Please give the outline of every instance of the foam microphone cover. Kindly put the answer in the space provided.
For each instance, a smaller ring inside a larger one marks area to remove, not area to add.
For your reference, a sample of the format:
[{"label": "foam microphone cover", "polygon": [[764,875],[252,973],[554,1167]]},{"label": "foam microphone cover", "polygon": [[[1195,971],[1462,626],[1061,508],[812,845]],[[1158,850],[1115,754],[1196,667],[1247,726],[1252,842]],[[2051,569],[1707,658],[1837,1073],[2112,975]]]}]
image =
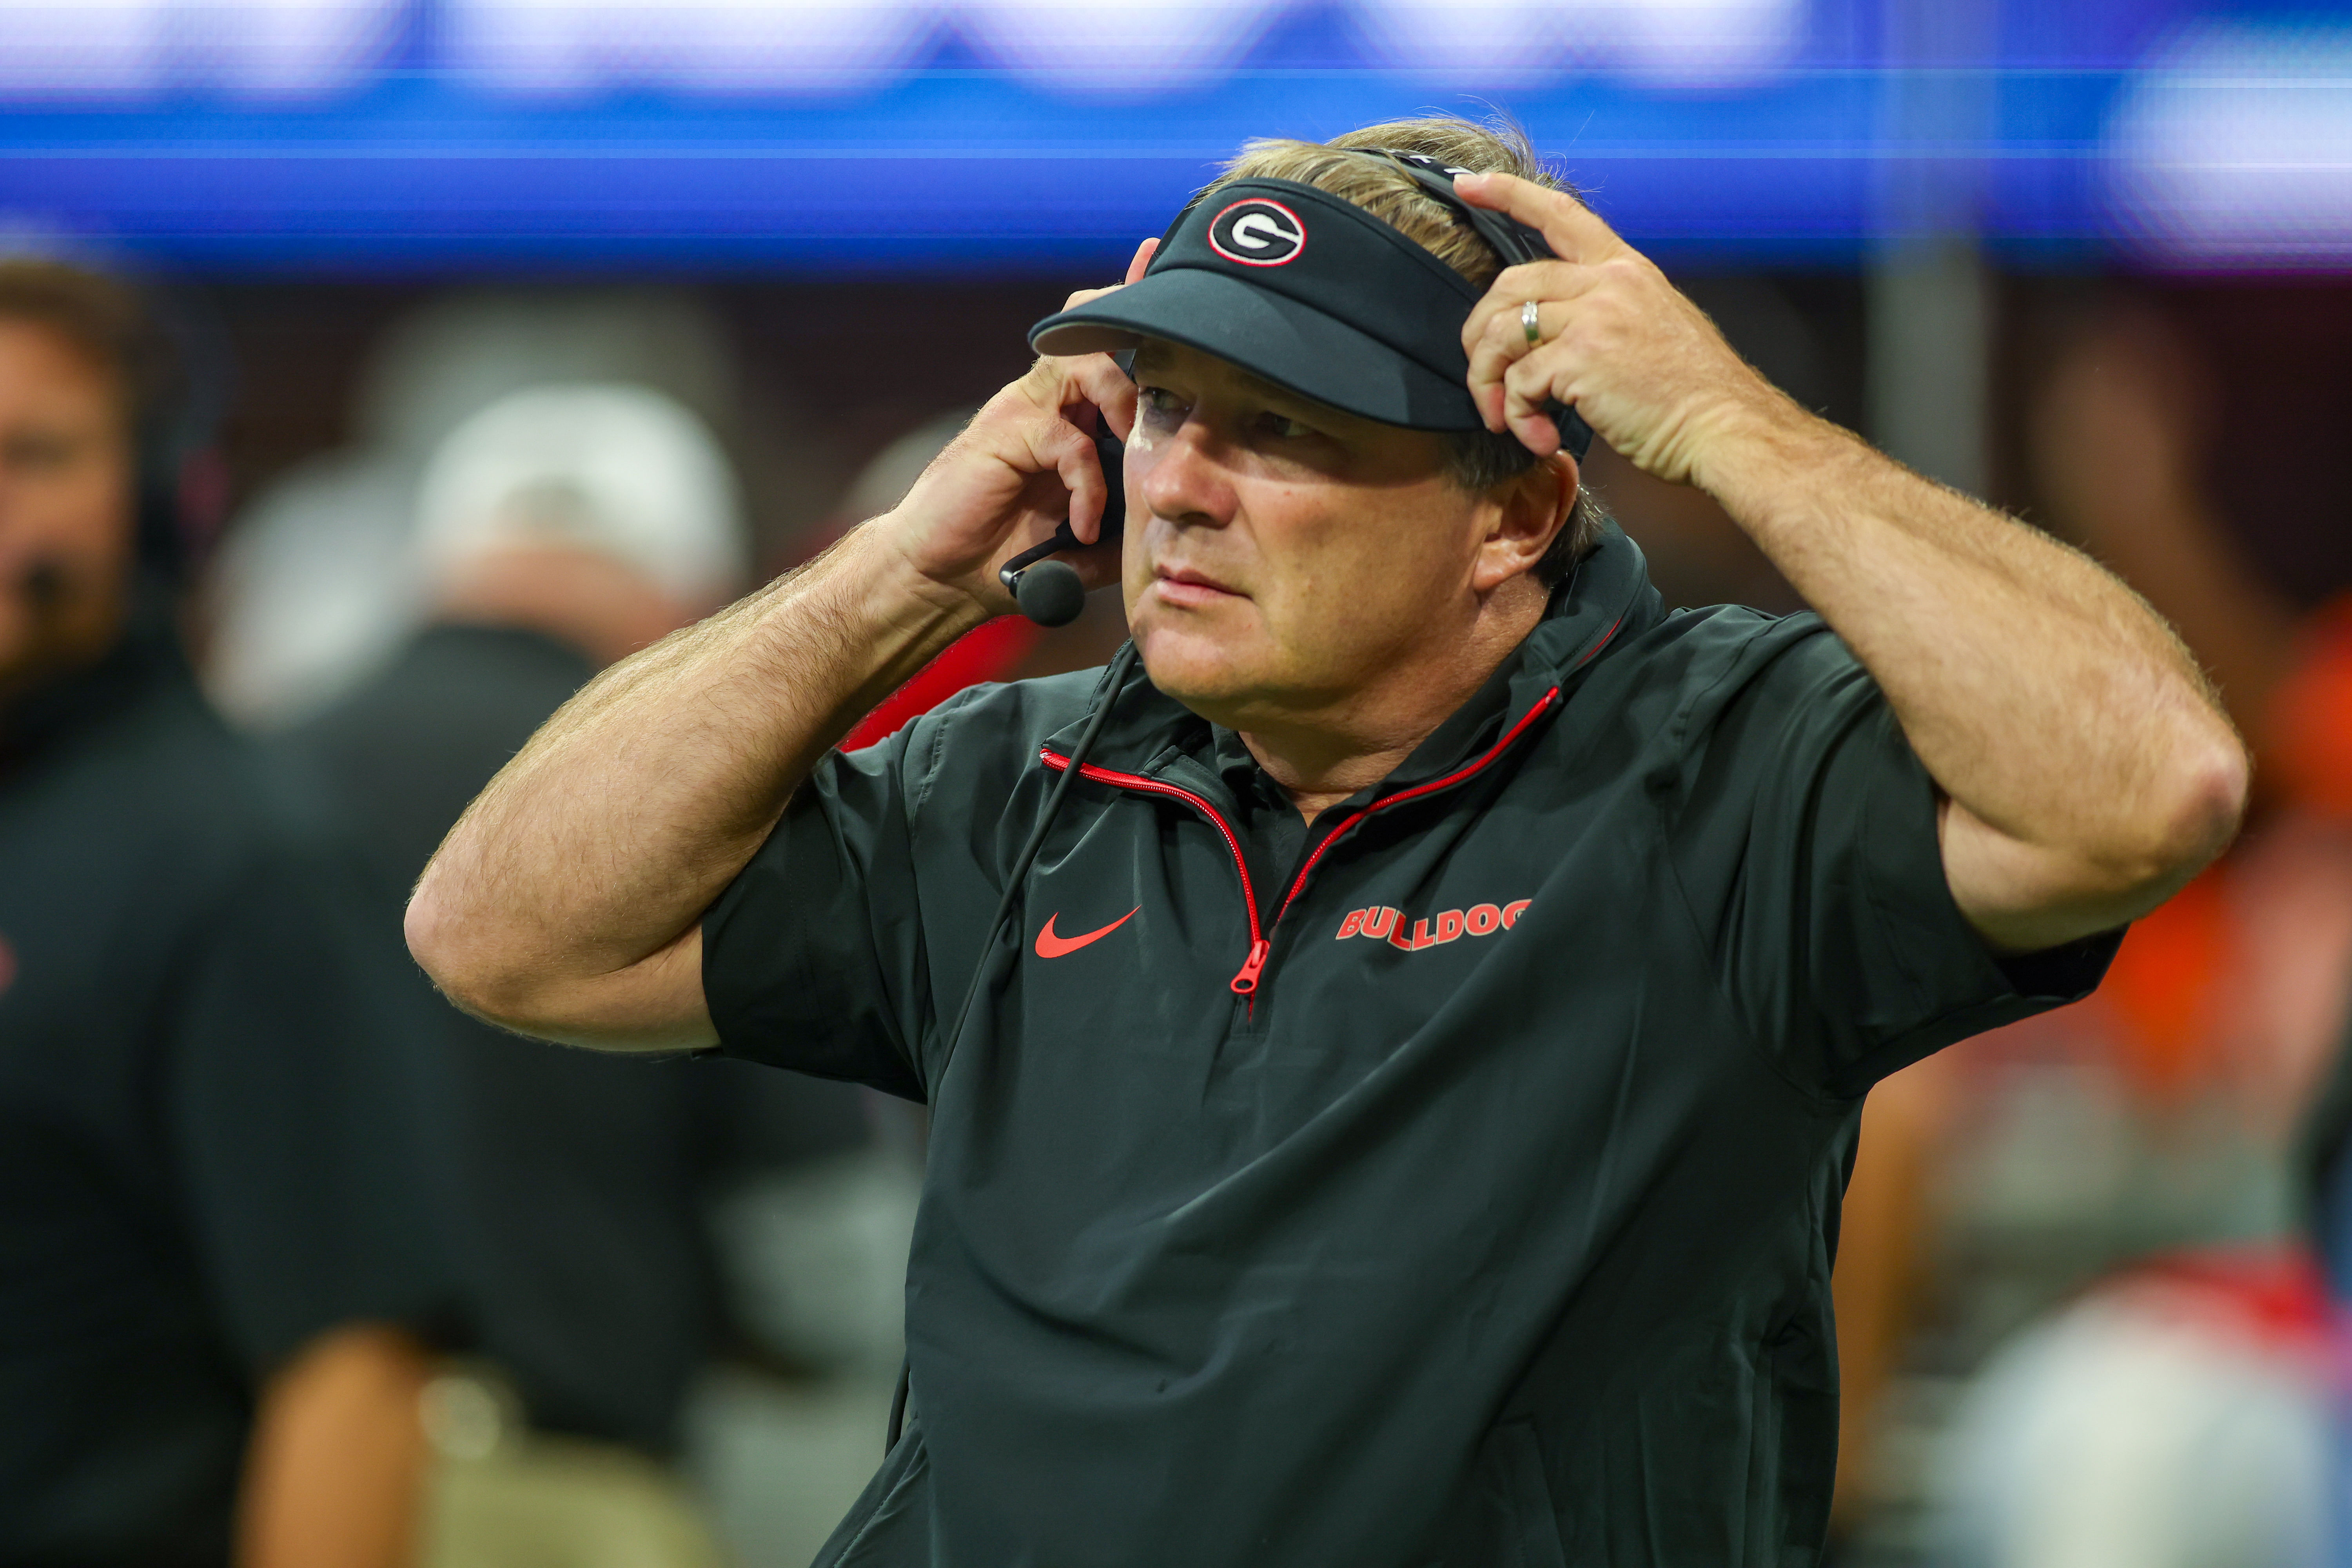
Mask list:
[{"label": "foam microphone cover", "polygon": [[1086,591],[1076,568],[1065,562],[1045,559],[1022,572],[1016,590],[1016,600],[1024,616],[1038,625],[1054,628],[1074,622],[1084,610]]}]

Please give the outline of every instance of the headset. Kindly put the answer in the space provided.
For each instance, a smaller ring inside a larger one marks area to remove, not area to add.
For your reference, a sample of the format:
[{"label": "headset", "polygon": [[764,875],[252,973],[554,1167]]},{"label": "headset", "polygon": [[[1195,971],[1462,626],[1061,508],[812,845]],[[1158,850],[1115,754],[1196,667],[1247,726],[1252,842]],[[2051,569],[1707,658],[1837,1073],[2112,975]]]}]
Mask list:
[{"label": "headset", "polygon": [[[116,278],[139,318],[129,358],[110,369],[125,379],[131,402],[131,515],[133,593],[171,594],[187,585],[203,544],[217,524],[218,494],[203,497],[209,505],[190,506],[188,478],[191,462],[208,450],[228,399],[230,380],[225,329],[197,302],[146,279]],[[65,555],[37,553],[0,591],[14,594],[41,623],[69,611],[74,602],[95,588]]]},{"label": "headset", "polygon": [[[1083,610],[1086,590],[1074,566],[1050,558],[1061,552],[1084,547],[1066,521],[1048,540],[1011,558],[999,569],[999,577],[1025,616],[1042,626],[1057,627],[1074,621]],[[1391,159],[1419,186],[1473,228],[1507,267],[1557,257],[1539,231],[1503,215],[1468,205],[1454,189],[1454,177],[1473,171],[1445,165],[1427,154],[1367,149],[1366,155]],[[1111,543],[1119,538],[1125,517],[1122,445],[1107,428],[1093,437],[1108,490],[1097,543]],[[1563,447],[1580,464],[1589,451],[1594,432],[1572,406],[1552,400],[1545,407],[1558,429]],[[1190,201],[1165,232],[1171,237],[1209,193],[1204,191]]]},{"label": "headset", "polygon": [[[1076,779],[1137,661],[1138,650],[1130,640],[1114,657],[1093,698],[1087,720],[1011,868],[966,993],[946,1039],[945,1059],[950,1059],[987,984],[1004,924],[1018,902],[1020,890],[1073,780]],[[1060,626],[1075,620],[1084,608],[1086,591],[1074,565],[1049,558],[1063,551],[1083,547],[1066,519],[1049,539],[1010,558],[999,570],[999,578],[1027,617],[1044,626]],[[1507,267],[1556,256],[1539,232],[1508,217],[1467,205],[1454,190],[1454,176],[1472,171],[1448,167],[1423,154],[1366,149],[1369,154],[1391,159],[1424,190],[1469,224]],[[1122,445],[1106,427],[1093,437],[1108,489],[1097,542],[1109,543],[1119,538],[1125,517]],[[1555,401],[1546,405],[1565,448],[1580,463],[1590,447],[1594,432],[1573,408]],[[910,1361],[903,1361],[887,1423],[886,1452],[895,1449],[902,1435],[910,1389]],[[1209,193],[1203,190],[1181,212],[1166,232],[1171,236]]]},{"label": "headset", "polygon": [[[1507,267],[1559,258],[1540,231],[1507,216],[1467,204],[1454,189],[1454,177],[1477,171],[1446,165],[1426,154],[1380,150],[1372,155],[1390,157],[1428,194],[1468,223]],[[1572,406],[1552,399],[1546,404],[1546,414],[1554,420],[1563,447],[1580,465],[1590,449],[1594,431]]]}]

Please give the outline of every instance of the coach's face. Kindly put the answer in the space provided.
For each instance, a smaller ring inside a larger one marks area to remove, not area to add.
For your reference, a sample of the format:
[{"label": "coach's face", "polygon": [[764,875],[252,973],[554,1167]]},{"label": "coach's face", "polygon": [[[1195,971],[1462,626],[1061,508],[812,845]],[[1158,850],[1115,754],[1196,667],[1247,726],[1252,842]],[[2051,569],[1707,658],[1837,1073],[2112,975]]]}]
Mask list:
[{"label": "coach's face", "polygon": [[1496,502],[1463,489],[1446,475],[1442,437],[1348,416],[1274,387],[1222,361],[1181,346],[1151,342],[1139,351],[1133,367],[1139,402],[1126,461],[1129,519],[1122,561],[1123,592],[1132,633],[1154,685],[1200,713],[1244,731],[1346,707],[1352,696],[1460,639],[1476,606]]},{"label": "coach's face", "polygon": [[84,662],[105,651],[118,631],[133,546],[132,460],[118,386],[64,337],[43,324],[0,319],[0,696],[20,689],[55,669]]}]

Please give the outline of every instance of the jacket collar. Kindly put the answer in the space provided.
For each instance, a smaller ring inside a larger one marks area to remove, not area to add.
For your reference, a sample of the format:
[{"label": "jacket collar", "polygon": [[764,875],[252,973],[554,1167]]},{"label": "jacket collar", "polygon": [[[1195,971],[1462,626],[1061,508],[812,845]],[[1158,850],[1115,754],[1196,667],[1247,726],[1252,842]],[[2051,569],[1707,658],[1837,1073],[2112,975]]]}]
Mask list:
[{"label": "jacket collar", "polygon": [[[1604,524],[1601,539],[1553,595],[1544,617],[1464,706],[1438,726],[1380,788],[1383,794],[1442,775],[1486,746],[1558,689],[1566,696],[1578,678],[1614,647],[1663,618],[1662,601],[1648,578],[1645,561],[1638,546],[1612,521]],[[1214,771],[1213,743],[1210,723],[1158,689],[1139,668],[1119,692],[1090,760],[1127,771],[1151,774],[1184,756]],[[1083,717],[1046,739],[1046,747],[1066,755],[1086,725]],[[1106,698],[1107,669],[1089,700],[1089,711]]]}]

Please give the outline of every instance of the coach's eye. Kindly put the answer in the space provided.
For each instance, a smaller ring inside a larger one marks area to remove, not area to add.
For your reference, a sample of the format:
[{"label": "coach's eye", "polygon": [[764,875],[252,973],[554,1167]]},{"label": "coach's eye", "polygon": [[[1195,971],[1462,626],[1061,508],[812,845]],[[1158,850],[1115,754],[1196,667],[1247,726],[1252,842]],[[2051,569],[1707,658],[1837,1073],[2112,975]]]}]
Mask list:
[{"label": "coach's eye", "polygon": [[1190,407],[1181,393],[1172,393],[1162,385],[1139,385],[1136,390],[1136,434],[1151,429],[1161,435],[1170,435],[1184,422]]},{"label": "coach's eye", "polygon": [[1257,420],[1261,430],[1274,439],[1286,441],[1303,439],[1318,434],[1313,427],[1297,419],[1268,410]]}]

